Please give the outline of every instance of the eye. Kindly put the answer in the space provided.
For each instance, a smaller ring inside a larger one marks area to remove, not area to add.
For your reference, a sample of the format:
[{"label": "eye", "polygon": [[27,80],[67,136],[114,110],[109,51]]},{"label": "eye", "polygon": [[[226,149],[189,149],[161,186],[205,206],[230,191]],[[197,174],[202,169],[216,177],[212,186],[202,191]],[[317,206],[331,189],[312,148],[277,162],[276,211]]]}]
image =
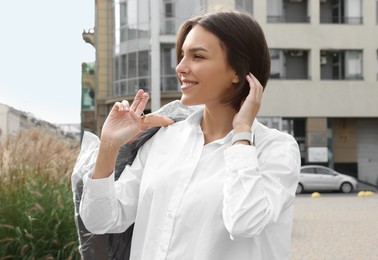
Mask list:
[{"label": "eye", "polygon": [[203,59],[204,57],[203,56],[198,54],[194,54],[194,59]]}]

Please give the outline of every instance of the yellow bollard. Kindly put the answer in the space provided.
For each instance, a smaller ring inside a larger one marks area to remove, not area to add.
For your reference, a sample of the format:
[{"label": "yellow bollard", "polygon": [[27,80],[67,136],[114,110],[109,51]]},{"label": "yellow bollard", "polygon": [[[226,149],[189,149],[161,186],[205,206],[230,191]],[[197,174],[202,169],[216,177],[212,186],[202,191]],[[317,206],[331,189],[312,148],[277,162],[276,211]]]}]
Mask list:
[{"label": "yellow bollard", "polygon": [[356,194],[360,197],[367,197],[374,196],[375,194],[375,192],[371,191],[361,191]]},{"label": "yellow bollard", "polygon": [[372,191],[366,191],[365,194],[365,196],[372,196],[376,194]]},{"label": "yellow bollard", "polygon": [[311,195],[312,198],[317,198],[321,196],[319,192],[313,192]]}]

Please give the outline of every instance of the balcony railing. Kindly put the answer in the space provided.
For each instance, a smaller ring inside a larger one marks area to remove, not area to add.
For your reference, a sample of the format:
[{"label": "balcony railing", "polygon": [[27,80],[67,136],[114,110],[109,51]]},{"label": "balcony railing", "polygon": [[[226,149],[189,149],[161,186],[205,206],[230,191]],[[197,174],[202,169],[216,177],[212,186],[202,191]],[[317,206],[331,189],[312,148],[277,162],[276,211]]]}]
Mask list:
[{"label": "balcony railing", "polygon": [[113,95],[114,97],[118,96],[122,96],[135,95],[138,90],[139,89],[143,89],[144,91],[149,92],[150,90],[150,78],[148,77],[140,77],[138,78],[130,78],[126,80],[121,80],[114,82],[113,87]]},{"label": "balcony railing", "polygon": [[307,80],[311,79],[310,76],[306,75],[297,75],[293,76],[287,75],[283,75],[279,73],[271,73],[269,77],[271,79],[275,79],[292,80]]},{"label": "balcony railing", "polygon": [[350,17],[334,16],[336,17],[328,16],[321,16],[320,19],[320,23],[335,24],[362,24],[363,22],[363,17]]},{"label": "balcony railing", "polygon": [[169,35],[174,35],[176,34],[177,26],[177,19],[172,17],[173,18],[168,18],[164,17],[163,19],[162,17],[161,25],[160,34]]},{"label": "balcony railing", "polygon": [[310,17],[306,15],[302,15],[278,16],[274,16],[268,15],[267,18],[267,22],[270,23],[310,23]]},{"label": "balcony railing", "polygon": [[337,76],[321,75],[321,80],[363,80],[363,75],[359,74],[360,75],[353,75],[343,76],[345,75]]}]

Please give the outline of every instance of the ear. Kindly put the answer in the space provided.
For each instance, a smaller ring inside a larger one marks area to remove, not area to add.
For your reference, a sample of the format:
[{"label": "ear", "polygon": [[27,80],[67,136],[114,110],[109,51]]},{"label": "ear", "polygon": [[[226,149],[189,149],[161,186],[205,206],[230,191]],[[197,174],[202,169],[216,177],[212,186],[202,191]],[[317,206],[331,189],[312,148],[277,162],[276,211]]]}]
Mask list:
[{"label": "ear", "polygon": [[236,72],[235,73],[232,79],[232,83],[234,83],[235,84],[240,82],[239,76],[238,76]]}]

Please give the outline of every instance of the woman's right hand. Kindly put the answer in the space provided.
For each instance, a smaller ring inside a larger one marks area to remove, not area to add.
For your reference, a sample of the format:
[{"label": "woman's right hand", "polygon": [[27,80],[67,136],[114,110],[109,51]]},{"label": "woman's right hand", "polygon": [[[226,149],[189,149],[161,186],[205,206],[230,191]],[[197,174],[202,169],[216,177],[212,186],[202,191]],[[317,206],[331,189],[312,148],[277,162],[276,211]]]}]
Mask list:
[{"label": "woman's right hand", "polygon": [[130,107],[128,100],[124,100],[121,102],[116,102],[112,108],[109,114],[104,123],[101,134],[101,142],[104,142],[110,144],[114,147],[120,147],[125,144],[132,140],[139,134],[141,127],[141,116],[144,110],[149,98],[149,94],[139,89],[133,102]]}]

